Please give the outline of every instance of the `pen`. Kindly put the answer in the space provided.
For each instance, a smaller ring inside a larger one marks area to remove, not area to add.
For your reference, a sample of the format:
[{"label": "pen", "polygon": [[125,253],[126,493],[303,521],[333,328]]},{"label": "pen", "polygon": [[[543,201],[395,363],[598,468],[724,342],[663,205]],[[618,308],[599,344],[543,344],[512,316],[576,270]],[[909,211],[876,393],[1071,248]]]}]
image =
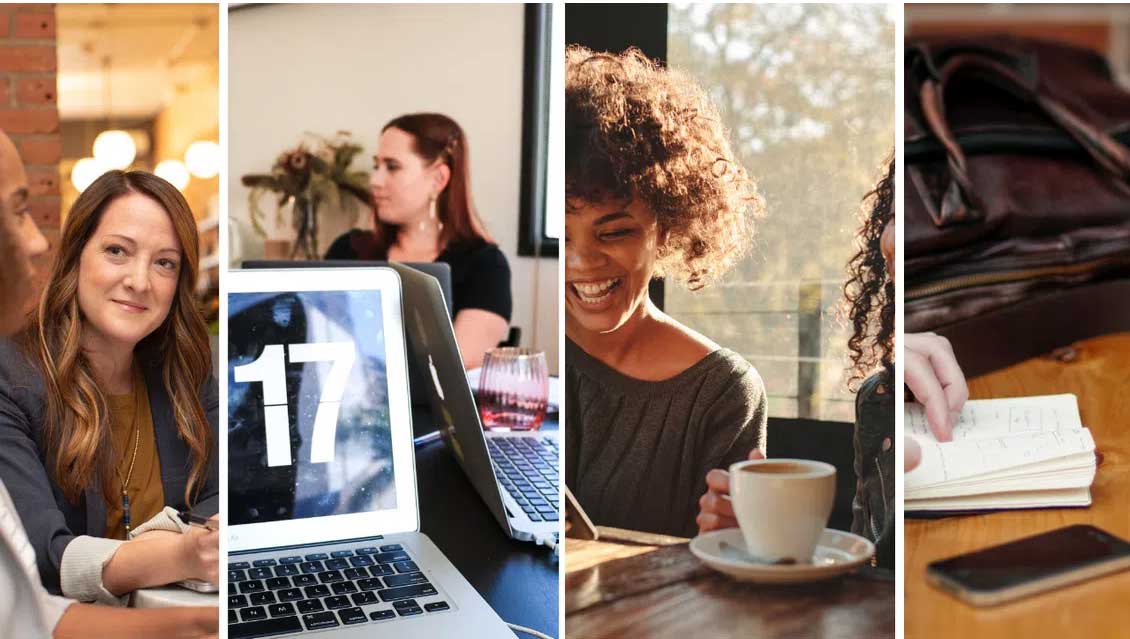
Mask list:
[{"label": "pen", "polygon": [[212,531],[218,530],[218,523],[211,519],[200,515],[196,515],[187,510],[178,511],[178,516],[186,525],[200,527]]},{"label": "pen", "polygon": [[436,430],[421,436],[414,438],[414,446],[421,446],[437,440],[441,438],[441,434],[439,430]]}]

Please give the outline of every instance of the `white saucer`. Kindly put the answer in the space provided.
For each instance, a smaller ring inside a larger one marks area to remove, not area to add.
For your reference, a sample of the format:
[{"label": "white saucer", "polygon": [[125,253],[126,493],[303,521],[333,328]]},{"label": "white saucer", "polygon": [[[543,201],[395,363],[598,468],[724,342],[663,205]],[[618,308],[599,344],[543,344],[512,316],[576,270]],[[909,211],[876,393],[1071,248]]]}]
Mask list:
[{"label": "white saucer", "polygon": [[701,534],[690,541],[689,550],[699,559],[712,568],[739,580],[773,584],[801,583],[828,579],[851,571],[870,560],[875,551],[874,544],[865,538],[839,530],[825,529],[818,542],[811,564],[770,565],[752,562],[745,555],[746,545],[739,528],[729,528]]}]

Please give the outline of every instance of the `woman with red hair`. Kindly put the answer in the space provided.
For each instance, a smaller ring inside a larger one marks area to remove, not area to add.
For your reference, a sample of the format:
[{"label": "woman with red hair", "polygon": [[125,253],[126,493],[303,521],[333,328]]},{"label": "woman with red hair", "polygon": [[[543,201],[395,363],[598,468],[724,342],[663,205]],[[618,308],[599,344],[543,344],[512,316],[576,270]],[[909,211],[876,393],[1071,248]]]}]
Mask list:
[{"label": "woman with red hair", "polygon": [[327,259],[383,260],[402,262],[445,262],[451,265],[453,293],[453,326],[466,369],[480,367],[484,353],[506,339],[512,308],[509,267],[504,255],[488,235],[474,209],[470,192],[469,150],[465,133],[453,119],[437,113],[418,113],[396,117],[382,128],[370,183],[375,215],[374,231],[351,230],[334,241],[326,255]]}]

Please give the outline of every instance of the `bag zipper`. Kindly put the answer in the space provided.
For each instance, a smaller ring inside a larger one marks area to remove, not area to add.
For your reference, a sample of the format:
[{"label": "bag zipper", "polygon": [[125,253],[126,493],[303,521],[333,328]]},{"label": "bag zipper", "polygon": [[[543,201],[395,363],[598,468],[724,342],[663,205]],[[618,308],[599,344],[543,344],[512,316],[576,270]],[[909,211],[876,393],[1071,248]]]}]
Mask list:
[{"label": "bag zipper", "polygon": [[1007,283],[1052,276],[1082,274],[1093,269],[1097,270],[1103,267],[1123,263],[1130,263],[1130,255],[1115,255],[1069,265],[1056,265],[1016,270],[958,276],[908,288],[905,292],[905,301],[912,301],[960,289],[991,284]]},{"label": "bag zipper", "polygon": [[[955,134],[955,140],[964,152],[969,155],[1038,152],[1055,152],[1084,154],[1084,150],[1077,141],[1064,132],[1050,128],[1042,129],[1031,126],[1016,130],[1002,125],[999,130],[986,132]],[[904,145],[905,162],[909,165],[946,158],[945,148],[929,133],[923,133],[917,137],[906,141]],[[1125,145],[1130,147],[1130,131],[1121,126],[1108,131],[1111,137]]]},{"label": "bag zipper", "polygon": [[[880,487],[883,498],[884,504],[886,504],[885,482],[879,458],[875,457],[873,460],[875,464],[880,483]],[[868,518],[874,540],[877,544],[880,537],[880,533],[876,525],[876,521],[873,512],[868,512]],[[872,555],[870,559],[870,563],[873,568],[878,566],[877,557],[877,550]]]}]

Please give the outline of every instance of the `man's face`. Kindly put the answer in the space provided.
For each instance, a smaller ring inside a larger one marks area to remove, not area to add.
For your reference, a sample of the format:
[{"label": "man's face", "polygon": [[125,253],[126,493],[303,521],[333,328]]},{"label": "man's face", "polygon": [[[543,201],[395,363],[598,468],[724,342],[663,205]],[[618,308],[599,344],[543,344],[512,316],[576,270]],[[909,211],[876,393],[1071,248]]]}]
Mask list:
[{"label": "man's face", "polygon": [[34,303],[36,288],[33,283],[36,275],[35,259],[47,251],[48,244],[31,217],[27,175],[14,144],[6,135],[0,132],[0,335],[7,335],[18,330],[22,325],[27,313]]}]

